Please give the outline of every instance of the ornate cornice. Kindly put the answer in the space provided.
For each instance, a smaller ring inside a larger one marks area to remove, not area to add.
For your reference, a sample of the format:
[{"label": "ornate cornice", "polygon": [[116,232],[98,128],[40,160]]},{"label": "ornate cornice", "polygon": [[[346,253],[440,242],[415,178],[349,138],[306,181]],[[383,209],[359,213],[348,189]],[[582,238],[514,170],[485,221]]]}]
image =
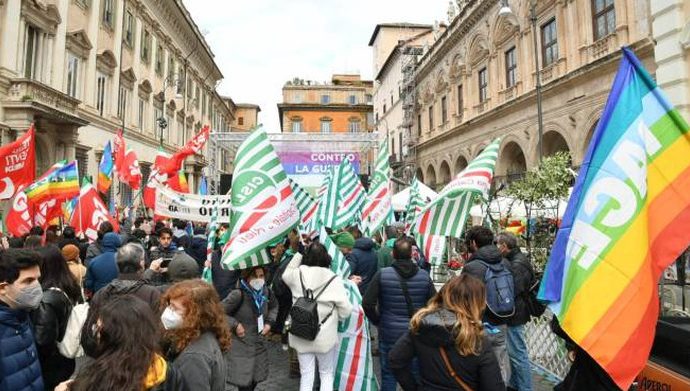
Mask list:
[{"label": "ornate cornice", "polygon": [[93,47],[85,31],[83,29],[76,31],[67,33],[66,42],[66,49],[76,54],[82,58],[87,58],[90,51]]}]

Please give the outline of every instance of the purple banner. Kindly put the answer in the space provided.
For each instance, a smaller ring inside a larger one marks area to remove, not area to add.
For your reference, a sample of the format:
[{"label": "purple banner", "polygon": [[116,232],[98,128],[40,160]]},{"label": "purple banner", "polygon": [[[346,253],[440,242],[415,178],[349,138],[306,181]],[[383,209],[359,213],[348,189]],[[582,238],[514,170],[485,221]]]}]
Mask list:
[{"label": "purple banner", "polygon": [[336,166],[340,164],[343,159],[349,159],[356,173],[360,173],[360,158],[359,153],[351,152],[352,153],[336,152],[279,152],[278,154],[287,175],[325,175],[331,166]]}]

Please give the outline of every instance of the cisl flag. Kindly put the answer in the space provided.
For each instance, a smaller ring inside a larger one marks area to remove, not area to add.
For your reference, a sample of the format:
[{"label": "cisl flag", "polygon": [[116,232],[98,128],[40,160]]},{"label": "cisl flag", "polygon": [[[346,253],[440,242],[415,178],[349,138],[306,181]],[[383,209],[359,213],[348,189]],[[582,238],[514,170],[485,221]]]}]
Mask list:
[{"label": "cisl flag", "polygon": [[85,180],[80,192],[80,195],[75,208],[72,214],[70,225],[74,227],[77,234],[84,234],[91,242],[97,240],[97,232],[102,222],[109,221],[113,226],[115,231],[119,231],[119,226],[117,222],[109,213],[107,208],[99,197],[98,193],[93,185]]},{"label": "cisl flag", "polygon": [[21,137],[15,141],[4,146],[0,147],[0,183],[0,199],[10,199],[16,195],[20,187],[24,187],[32,183],[35,178],[35,131],[32,123],[28,131]]},{"label": "cisl flag", "polygon": [[232,270],[239,270],[270,263],[271,259],[266,248],[282,240],[292,228],[299,224],[300,214],[289,181],[280,161],[264,130],[260,128],[251,133],[238,148],[235,161],[233,190],[231,196],[233,210],[230,227],[230,238],[223,250],[222,261],[224,268]]}]

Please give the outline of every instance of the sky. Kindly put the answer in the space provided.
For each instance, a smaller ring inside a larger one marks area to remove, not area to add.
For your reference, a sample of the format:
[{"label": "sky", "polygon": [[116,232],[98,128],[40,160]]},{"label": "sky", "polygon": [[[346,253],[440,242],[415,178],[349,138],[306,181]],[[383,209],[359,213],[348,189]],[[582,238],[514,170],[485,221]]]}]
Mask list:
[{"label": "sky", "polygon": [[209,44],[224,78],[218,88],[221,95],[228,95],[237,103],[251,103],[261,105],[259,120],[269,132],[280,132],[277,105],[282,99],[282,88],[285,82],[295,77],[322,82],[329,81],[333,73],[360,73],[365,80],[372,80],[372,54],[368,42],[377,23],[403,22],[433,24],[435,20],[447,20],[448,0],[352,0],[348,1],[316,0],[182,0]]}]

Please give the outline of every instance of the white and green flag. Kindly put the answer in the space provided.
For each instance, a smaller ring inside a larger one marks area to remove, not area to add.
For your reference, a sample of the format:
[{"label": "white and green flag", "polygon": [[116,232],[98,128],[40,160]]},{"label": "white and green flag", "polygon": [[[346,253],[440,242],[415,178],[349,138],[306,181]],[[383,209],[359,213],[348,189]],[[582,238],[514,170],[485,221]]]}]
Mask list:
[{"label": "white and green flag", "polygon": [[416,219],[414,230],[417,233],[426,237],[433,235],[461,237],[470,210],[476,199],[487,199],[497,159],[501,139],[496,139],[490,144],[461,172],[442,190],[438,197],[421,211]]},{"label": "white and green flag", "polygon": [[224,267],[231,270],[248,268],[269,263],[271,259],[265,248],[283,239],[291,229],[299,223],[300,215],[294,195],[287,177],[276,153],[269,141],[264,130],[260,128],[251,133],[238,149],[235,159],[233,190],[231,194],[233,210],[230,226],[230,238],[224,248],[222,262]]},{"label": "white and green flag", "polygon": [[366,235],[370,236],[384,225],[393,223],[394,217],[391,197],[390,178],[390,170],[388,144],[388,138],[387,136],[379,146],[375,170],[370,185],[366,204],[362,212],[362,222]]},{"label": "white and green flag", "polygon": [[291,179],[289,179],[292,190],[296,200],[298,210],[300,211],[300,226],[304,231],[309,227],[313,226],[314,217],[315,217],[318,205],[314,198],[297,183]]},{"label": "white and green flag", "polygon": [[335,369],[333,389],[341,391],[375,391],[379,389],[373,366],[369,322],[364,313],[362,305],[362,297],[356,284],[348,279],[350,275],[350,267],[343,254],[327,234],[322,226],[320,230],[320,239],[327,250],[332,259],[331,270],[341,277],[353,309],[349,317],[339,322],[338,329],[339,342],[338,347],[338,356]]},{"label": "white and green flag", "polygon": [[410,187],[409,198],[406,209],[405,224],[405,232],[409,234],[410,229],[416,220],[416,218],[422,210],[425,205],[424,200],[419,190],[419,181],[415,176]]},{"label": "white and green flag", "polygon": [[324,178],[323,192],[320,197],[317,213],[317,218],[321,221],[323,225],[335,231],[343,228],[360,221],[362,208],[366,200],[366,192],[348,159],[344,159],[339,166],[331,168],[331,173]]}]

